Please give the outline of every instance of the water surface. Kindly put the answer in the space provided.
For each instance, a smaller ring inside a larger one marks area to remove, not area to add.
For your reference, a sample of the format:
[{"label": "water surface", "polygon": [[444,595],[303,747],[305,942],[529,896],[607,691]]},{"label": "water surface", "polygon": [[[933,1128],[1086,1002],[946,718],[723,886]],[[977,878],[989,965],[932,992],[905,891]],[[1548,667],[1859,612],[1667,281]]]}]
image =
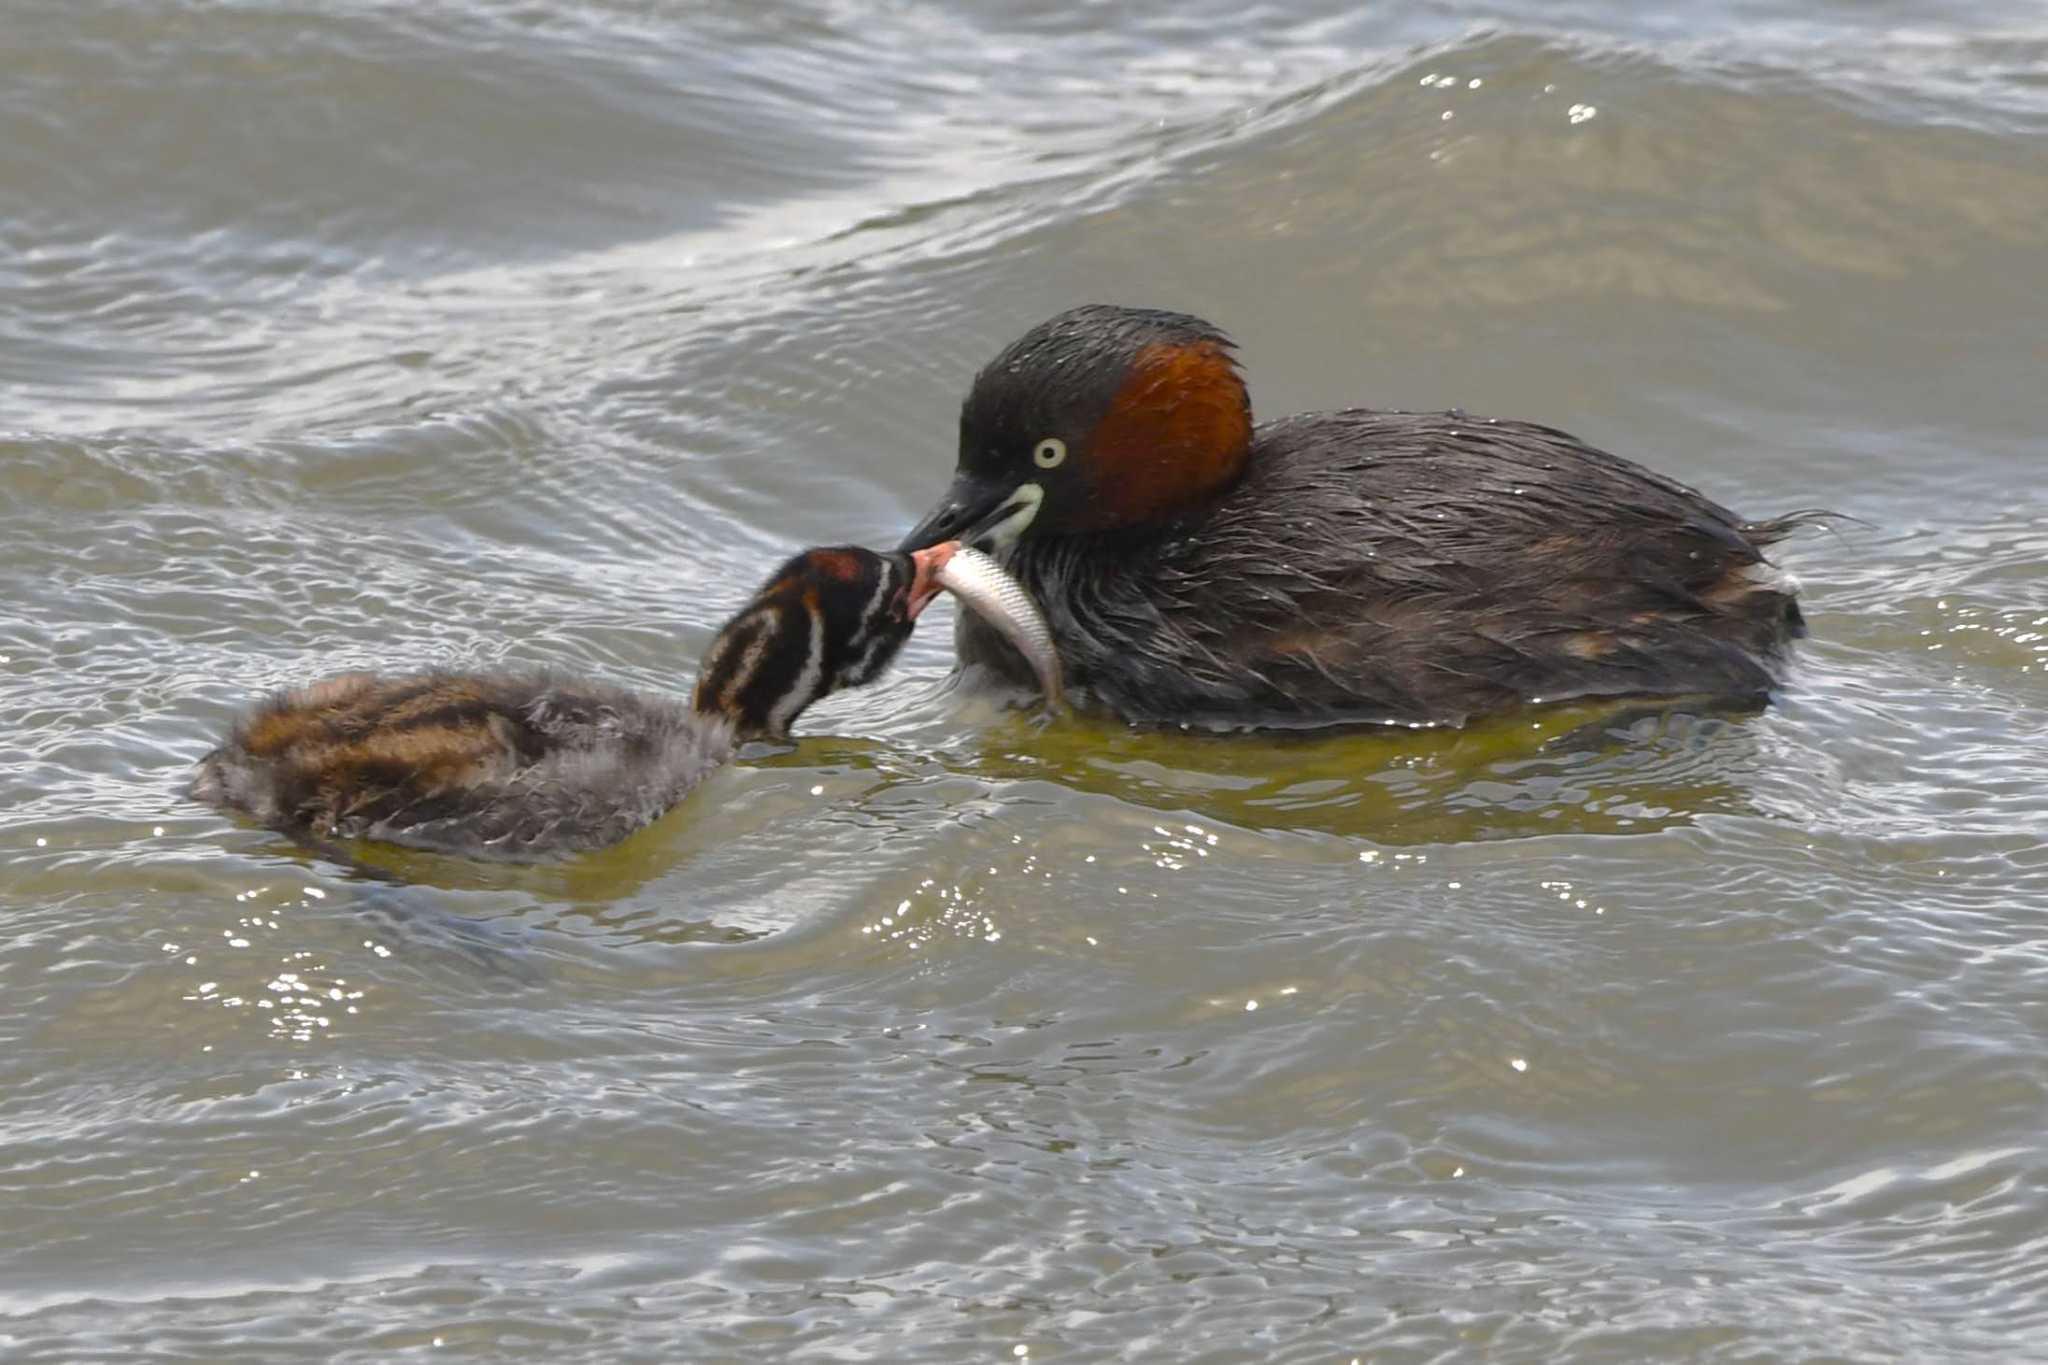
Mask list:
[{"label": "water surface", "polygon": [[[0,1354],[12,1358],[736,1360],[2048,1359],[2048,479],[2048,26],[2032,3],[1638,6],[1441,1],[1386,15],[1337,4],[449,3],[13,3],[0,44],[0,1192]],[[1234,332],[1264,414],[1359,402],[1535,418],[1648,462],[1755,516],[1818,502],[1864,522],[1787,547],[1816,634],[1780,704],[1755,717],[1528,714],[1453,733],[1217,738],[1028,722],[947,688],[950,606],[915,638],[893,684],[817,708],[795,747],[759,749],[625,847],[560,868],[504,869],[394,854],[403,884],[371,883],[179,798],[186,768],[253,693],[348,666],[541,664],[681,691],[713,627],[793,545],[894,539],[943,486],[956,407],[975,366],[1040,317],[1092,298],[1195,310]]]}]

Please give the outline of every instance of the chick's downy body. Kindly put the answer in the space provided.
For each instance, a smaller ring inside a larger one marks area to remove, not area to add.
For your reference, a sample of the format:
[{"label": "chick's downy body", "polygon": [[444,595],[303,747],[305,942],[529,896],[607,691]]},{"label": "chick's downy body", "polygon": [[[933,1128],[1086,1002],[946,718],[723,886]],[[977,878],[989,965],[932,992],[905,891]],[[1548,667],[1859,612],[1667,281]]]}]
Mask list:
[{"label": "chick's downy body", "polygon": [[225,745],[203,760],[192,794],[212,804],[243,811],[264,825],[332,838],[364,838],[457,854],[513,860],[550,857],[607,846],[656,819],[729,758],[737,743],[737,727],[722,717],[700,715],[679,700],[542,674],[382,676],[360,672],[331,678],[260,702]]}]

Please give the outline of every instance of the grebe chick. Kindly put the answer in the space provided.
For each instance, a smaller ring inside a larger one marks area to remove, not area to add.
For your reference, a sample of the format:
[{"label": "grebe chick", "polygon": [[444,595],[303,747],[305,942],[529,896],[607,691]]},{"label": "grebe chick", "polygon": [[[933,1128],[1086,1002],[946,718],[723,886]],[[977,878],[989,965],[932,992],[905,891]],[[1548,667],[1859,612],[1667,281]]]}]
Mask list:
[{"label": "grebe chick", "polygon": [[[1213,325],[1184,314],[1091,304],[1053,317],[1010,345],[976,376],[960,413],[957,473],[948,492],[902,543],[907,550],[955,539],[990,549],[1044,611],[1073,698],[1133,722],[1237,727],[1379,722],[1454,724],[1526,703],[1600,696],[1693,696],[1750,705],[1766,698],[1804,624],[1792,587],[1766,564],[1764,550],[1819,513],[1748,522],[1683,485],[1548,426],[1463,415],[1358,409],[1300,415],[1256,425],[1229,339]],[[1027,687],[1033,674],[995,630],[962,612],[956,636],[959,659]]]},{"label": "grebe chick", "polygon": [[347,674],[274,695],[238,720],[224,744],[201,759],[190,793],[209,804],[249,814],[267,826],[312,839],[371,839],[475,858],[534,862],[608,846],[657,819],[750,739],[781,738],[811,702],[878,678],[902,647],[955,547],[944,545],[909,553],[879,554],[859,548],[812,549],[789,560],[721,630],[705,656],[690,703],[544,674]]}]

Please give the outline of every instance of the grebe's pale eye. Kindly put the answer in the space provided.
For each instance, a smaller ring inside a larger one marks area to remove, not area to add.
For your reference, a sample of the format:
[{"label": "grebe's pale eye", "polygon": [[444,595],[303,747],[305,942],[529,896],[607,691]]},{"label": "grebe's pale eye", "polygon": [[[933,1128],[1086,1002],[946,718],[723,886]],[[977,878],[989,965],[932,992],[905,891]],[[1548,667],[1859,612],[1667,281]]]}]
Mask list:
[{"label": "grebe's pale eye", "polygon": [[1059,467],[1067,457],[1067,447],[1064,441],[1056,437],[1048,437],[1037,443],[1033,451],[1033,460],[1038,467],[1049,470]]}]

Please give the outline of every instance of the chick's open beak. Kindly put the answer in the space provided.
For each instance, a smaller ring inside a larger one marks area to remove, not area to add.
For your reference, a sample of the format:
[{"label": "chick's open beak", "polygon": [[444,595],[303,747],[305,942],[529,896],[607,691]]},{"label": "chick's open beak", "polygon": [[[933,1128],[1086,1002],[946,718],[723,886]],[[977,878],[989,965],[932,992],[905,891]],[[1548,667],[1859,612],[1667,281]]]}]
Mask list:
[{"label": "chick's open beak", "polygon": [[941,571],[959,547],[959,541],[947,541],[912,552],[914,578],[908,594],[907,617],[914,621],[927,604],[942,591],[938,578]]}]

